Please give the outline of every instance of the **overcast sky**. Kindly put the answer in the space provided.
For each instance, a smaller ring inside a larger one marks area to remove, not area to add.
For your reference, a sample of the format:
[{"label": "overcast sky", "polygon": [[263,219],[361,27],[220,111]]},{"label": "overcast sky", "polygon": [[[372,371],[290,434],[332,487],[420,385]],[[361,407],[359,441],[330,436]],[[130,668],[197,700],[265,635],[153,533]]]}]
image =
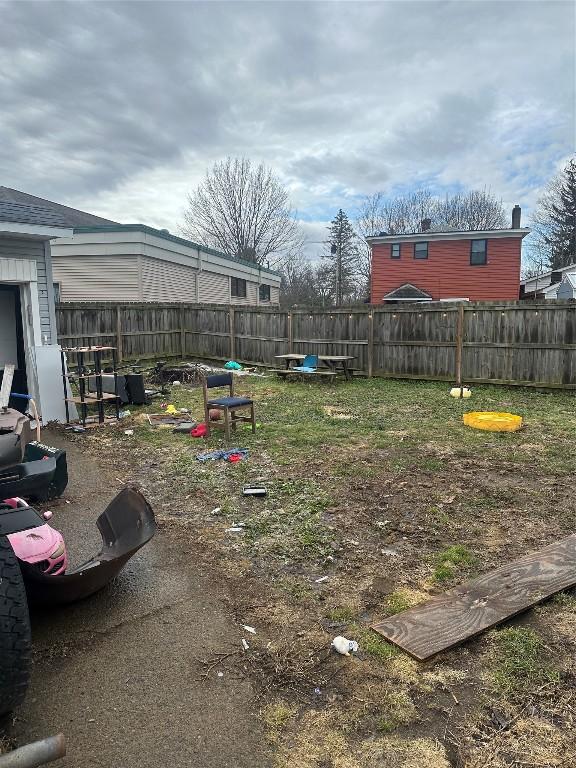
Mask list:
[{"label": "overcast sky", "polygon": [[340,206],[353,215],[361,196],[380,189],[391,194],[427,183],[439,192],[487,186],[510,207],[517,202],[529,210],[547,180],[575,149],[575,5],[569,0],[484,1],[362,2],[6,2],[0,0],[0,183],[126,223],[141,222],[178,232],[186,197],[214,161],[230,155],[244,155],[272,166],[288,187],[311,240],[323,237],[323,228]]}]

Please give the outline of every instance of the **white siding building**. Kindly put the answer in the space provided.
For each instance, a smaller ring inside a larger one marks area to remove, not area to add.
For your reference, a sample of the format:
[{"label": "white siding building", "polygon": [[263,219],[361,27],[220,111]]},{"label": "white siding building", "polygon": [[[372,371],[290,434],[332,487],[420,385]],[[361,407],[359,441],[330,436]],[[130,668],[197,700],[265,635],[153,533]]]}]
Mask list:
[{"label": "white siding building", "polygon": [[272,306],[279,304],[280,275],[270,269],[240,260],[160,230],[138,224],[131,225],[112,224],[101,226],[87,226],[75,227],[73,237],[60,239],[52,244],[53,277],[59,301],[179,302],[237,304]]}]

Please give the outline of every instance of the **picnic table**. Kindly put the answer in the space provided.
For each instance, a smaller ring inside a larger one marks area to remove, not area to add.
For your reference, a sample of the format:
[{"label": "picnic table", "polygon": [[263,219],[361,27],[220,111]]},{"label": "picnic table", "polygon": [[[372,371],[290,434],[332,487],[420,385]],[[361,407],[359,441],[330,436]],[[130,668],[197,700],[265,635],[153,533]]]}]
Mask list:
[{"label": "picnic table", "polygon": [[[347,380],[352,379],[352,373],[349,367],[349,363],[355,359],[354,356],[342,355],[318,355],[318,361],[326,364],[327,367],[335,373],[342,372]],[[305,359],[306,355],[298,353],[286,353],[288,354],[276,355],[275,358],[285,360],[286,370],[290,370],[291,366],[296,363],[301,362]]]}]

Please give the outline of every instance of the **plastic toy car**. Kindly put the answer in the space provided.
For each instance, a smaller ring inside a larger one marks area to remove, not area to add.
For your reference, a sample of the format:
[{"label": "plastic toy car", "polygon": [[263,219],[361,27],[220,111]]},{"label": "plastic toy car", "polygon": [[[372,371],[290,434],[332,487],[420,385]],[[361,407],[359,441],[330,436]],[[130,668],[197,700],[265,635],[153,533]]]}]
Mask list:
[{"label": "plastic toy car", "polygon": [[102,540],[102,548],[98,554],[77,568],[69,571],[66,547],[62,535],[47,523],[47,512],[42,516],[21,498],[12,498],[0,503],[0,716],[7,714],[23,700],[28,685],[31,650],[31,636],[28,600],[44,605],[55,605],[68,603],[88,597],[102,588],[116,576],[133,554],[151,539],[157,529],[153,511],[138,490],[127,486],[116,496],[96,521]]}]

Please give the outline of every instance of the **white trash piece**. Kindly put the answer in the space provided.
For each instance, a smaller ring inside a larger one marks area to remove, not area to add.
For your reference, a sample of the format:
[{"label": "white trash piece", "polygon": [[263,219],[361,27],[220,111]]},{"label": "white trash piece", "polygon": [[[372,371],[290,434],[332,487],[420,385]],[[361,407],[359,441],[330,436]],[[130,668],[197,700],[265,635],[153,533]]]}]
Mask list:
[{"label": "white trash piece", "polygon": [[181,382],[179,380],[176,380],[172,381],[172,386],[181,386]]},{"label": "white trash piece", "polygon": [[323,576],[315,580],[315,583],[320,584],[325,582],[328,581],[329,577],[327,576]]},{"label": "white trash piece", "polygon": [[242,628],[247,632],[248,632],[252,634],[256,634],[256,632],[255,628],[252,627],[247,625],[242,625]]},{"label": "white trash piece", "polygon": [[247,639],[242,638],[241,642],[244,650],[248,650],[250,646],[246,640]]},{"label": "white trash piece", "polygon": [[351,652],[357,652],[359,647],[357,642],[353,640],[350,640],[342,636],[337,636],[332,640],[331,646],[339,653],[343,655],[350,656]]},{"label": "white trash piece", "polygon": [[128,436],[133,436],[134,434],[134,430],[130,429],[126,429],[125,431],[124,429],[124,434]]}]

